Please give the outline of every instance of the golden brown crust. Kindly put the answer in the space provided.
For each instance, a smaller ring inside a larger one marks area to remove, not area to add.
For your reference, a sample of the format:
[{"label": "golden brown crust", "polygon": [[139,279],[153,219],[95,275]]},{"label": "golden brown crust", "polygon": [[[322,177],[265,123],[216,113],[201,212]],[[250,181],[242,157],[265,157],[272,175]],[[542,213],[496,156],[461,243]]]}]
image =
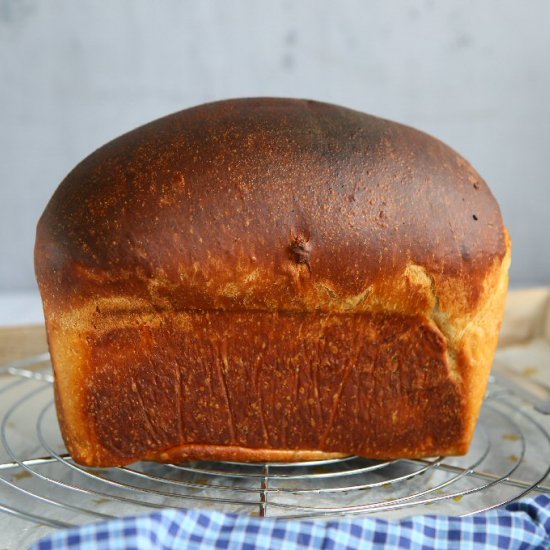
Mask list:
[{"label": "golden brown crust", "polygon": [[[226,309],[310,310],[361,309],[360,295],[372,285],[402,272],[408,263],[423,266],[428,272],[459,279],[468,291],[464,297],[468,308],[476,303],[486,274],[495,258],[502,259],[506,250],[501,213],[485,183],[467,162],[440,141],[408,127],[340,107],[309,101],[273,99],[251,99],[219,102],[176,113],[120,137],[89,156],[70,173],[53,196],[38,226],[37,257],[39,282],[54,305],[77,305],[99,295],[141,297],[158,307]],[[342,303],[357,298],[357,304]]]},{"label": "golden brown crust", "polygon": [[86,436],[78,438],[73,446],[86,450],[93,463],[108,458],[120,461],[145,455],[156,456],[170,448],[199,445],[226,448],[308,450],[376,456],[417,453],[427,456],[456,445],[463,432],[461,388],[449,378],[445,340],[435,325],[414,316],[378,314],[292,314],[222,311],[165,315],[155,324],[137,319],[131,327],[125,319],[122,327],[91,331],[86,336],[90,353],[79,369],[83,387]]},{"label": "golden brown crust", "polygon": [[483,181],[465,160],[438,140],[407,127],[336,106],[300,100],[256,99],[220,102],[176,113],[122,136],[95,152],[72,171],[54,195],[38,225],[35,258],[55,370],[61,428],[71,454],[84,463],[95,465],[124,464],[144,457],[158,460],[208,457],[250,460],[303,453],[341,453],[383,458],[465,452],[472,436],[496,344],[506,288],[510,246],[497,204]]}]

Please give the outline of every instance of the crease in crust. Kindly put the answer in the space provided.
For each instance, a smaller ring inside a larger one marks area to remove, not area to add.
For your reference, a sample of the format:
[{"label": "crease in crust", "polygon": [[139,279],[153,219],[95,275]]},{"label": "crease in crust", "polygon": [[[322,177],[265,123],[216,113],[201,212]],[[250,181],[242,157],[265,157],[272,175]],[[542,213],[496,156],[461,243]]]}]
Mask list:
[{"label": "crease in crust", "polygon": [[133,382],[132,388],[134,395],[139,404],[140,408],[143,412],[145,423],[148,429],[148,432],[153,442],[158,446],[160,445],[160,442],[155,435],[155,431],[150,417],[150,413],[147,408],[138,385]]},{"label": "crease in crust", "polygon": [[325,445],[328,438],[332,429],[336,416],[340,399],[344,388],[347,381],[352,368],[352,363],[348,362],[345,369],[344,373],[342,375],[342,379],[339,385],[337,392],[333,397],[333,402],[332,406],[331,415],[325,432],[321,438],[322,445]]},{"label": "crease in crust", "polygon": [[342,297],[326,282],[321,282],[316,284],[328,297],[331,301],[339,304],[340,308],[343,312],[348,312],[358,308],[364,304],[371,294],[373,290],[372,284],[368,286],[358,294]]},{"label": "crease in crust", "polygon": [[264,440],[266,444],[269,440],[269,434],[266,421],[265,420],[263,399],[263,395],[260,389],[260,376],[262,365],[261,361],[259,361],[256,366],[254,380],[255,387],[256,393],[259,397],[258,405],[259,413],[259,417],[261,422],[262,428],[264,435]]},{"label": "crease in crust", "polygon": [[224,340],[221,351],[221,356],[222,364],[216,361],[213,362],[220,366],[217,369],[221,381],[228,410],[228,425],[232,442],[235,441],[235,429],[236,425],[234,417],[226,379],[224,369],[228,368],[227,351],[227,344]]},{"label": "crease in crust", "polygon": [[180,365],[176,365],[176,383],[177,393],[176,398],[178,402],[177,408],[178,420],[178,432],[180,441],[183,440],[183,434],[184,434],[182,421],[183,417],[183,403],[182,396],[185,394],[182,390],[183,378],[181,372]]},{"label": "crease in crust", "polygon": [[[182,397],[186,394],[183,387],[183,379],[181,371],[181,367],[179,364],[175,364],[174,373],[175,371],[175,379],[173,382],[177,411],[176,409],[177,419],[177,425],[178,437],[180,441],[183,441],[183,427],[182,423],[183,415],[183,401]],[[174,353],[174,346],[171,341],[168,345],[170,349],[170,354]]]}]

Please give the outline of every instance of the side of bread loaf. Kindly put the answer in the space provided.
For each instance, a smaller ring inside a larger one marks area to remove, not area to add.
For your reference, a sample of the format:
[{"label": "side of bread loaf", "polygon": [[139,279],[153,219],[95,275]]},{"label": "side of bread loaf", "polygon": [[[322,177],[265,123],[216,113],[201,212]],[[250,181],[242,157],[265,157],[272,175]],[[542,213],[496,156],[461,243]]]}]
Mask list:
[{"label": "side of bread loaf", "polygon": [[79,462],[92,465],[121,465],[141,459],[175,461],[196,458],[247,460],[294,460],[346,454],[385,458],[465,453],[477,421],[497,341],[507,283],[511,247],[497,204],[483,180],[464,159],[436,139],[405,126],[332,105],[300,100],[251,99],[219,102],[176,113],[128,133],[99,149],[75,168],[57,189],[38,225],[35,259],[54,367],[58,415],[68,449]]}]

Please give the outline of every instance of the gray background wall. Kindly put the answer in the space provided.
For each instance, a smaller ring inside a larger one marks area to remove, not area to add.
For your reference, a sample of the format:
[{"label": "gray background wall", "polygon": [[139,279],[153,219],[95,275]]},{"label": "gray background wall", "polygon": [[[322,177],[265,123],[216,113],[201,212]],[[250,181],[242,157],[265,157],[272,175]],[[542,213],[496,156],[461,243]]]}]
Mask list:
[{"label": "gray background wall", "polygon": [[162,115],[198,103],[226,97],[265,95],[307,97],[338,103],[410,124],[440,137],[467,157],[488,181],[499,201],[515,242],[512,284],[520,286],[550,283],[550,150],[550,2],[544,0],[363,1],[248,1],[90,0],[0,0],[0,291],[34,289],[32,254],[35,223],[58,182],[79,160],[106,141],[127,130]]}]

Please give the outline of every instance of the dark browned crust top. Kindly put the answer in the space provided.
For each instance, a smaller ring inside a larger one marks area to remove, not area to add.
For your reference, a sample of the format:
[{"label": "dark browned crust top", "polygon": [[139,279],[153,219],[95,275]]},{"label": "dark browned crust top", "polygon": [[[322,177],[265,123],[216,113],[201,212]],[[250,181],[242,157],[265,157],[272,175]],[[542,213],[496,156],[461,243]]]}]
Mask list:
[{"label": "dark browned crust top", "polygon": [[[73,304],[90,297],[118,295],[141,298],[162,307],[167,299],[173,308],[289,310],[331,309],[332,297],[358,297],[372,284],[402,272],[408,264],[422,265],[429,273],[461,279],[474,303],[490,267],[506,253],[505,232],[499,208],[485,182],[462,157],[438,140],[409,127],[344,108],[313,101],[263,98],[222,101],[178,112],[134,130],[110,142],[81,162],[59,186],[39,222],[35,255],[37,275],[46,305]],[[327,290],[327,301],[323,304],[311,289],[322,284]]]}]

